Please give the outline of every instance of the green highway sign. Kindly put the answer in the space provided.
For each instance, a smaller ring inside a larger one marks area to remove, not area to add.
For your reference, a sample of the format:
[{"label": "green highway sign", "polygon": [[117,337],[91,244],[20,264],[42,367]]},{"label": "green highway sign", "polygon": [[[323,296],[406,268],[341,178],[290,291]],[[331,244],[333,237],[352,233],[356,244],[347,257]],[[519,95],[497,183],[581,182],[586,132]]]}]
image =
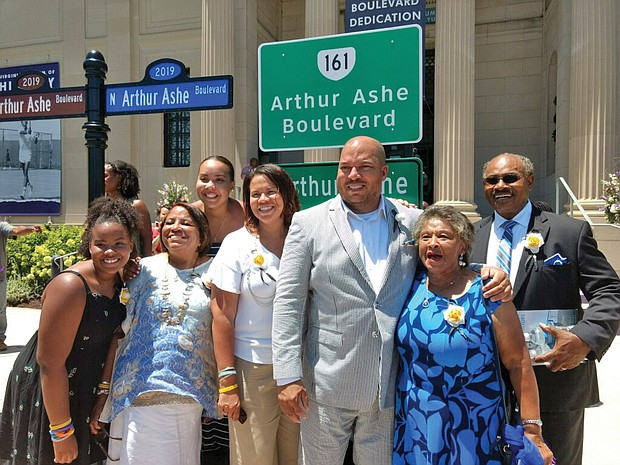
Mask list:
[{"label": "green highway sign", "polygon": [[[319,204],[337,195],[336,181],[338,162],[321,162],[317,163],[282,164],[280,165],[291,177],[297,188],[302,206],[302,208],[308,208]],[[388,171],[387,177],[383,184],[383,192],[386,197],[403,199],[420,206],[422,205],[422,182],[423,170],[422,161],[418,158],[387,159]]]},{"label": "green highway sign", "polygon": [[371,136],[386,145],[417,142],[422,138],[423,57],[421,28],[417,25],[266,44],[259,46],[259,138],[262,151],[292,150],[343,146],[349,138],[359,135]]}]

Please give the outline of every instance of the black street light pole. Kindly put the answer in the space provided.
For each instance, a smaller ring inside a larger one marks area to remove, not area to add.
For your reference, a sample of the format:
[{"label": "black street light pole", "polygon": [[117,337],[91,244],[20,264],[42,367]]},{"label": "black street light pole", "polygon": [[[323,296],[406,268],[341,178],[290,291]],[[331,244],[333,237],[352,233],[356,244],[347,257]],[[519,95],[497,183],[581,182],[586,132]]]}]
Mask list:
[{"label": "black street light pole", "polygon": [[96,198],[104,194],[104,170],[105,150],[107,146],[109,127],[105,122],[106,109],[105,104],[105,88],[104,84],[108,68],[103,56],[99,51],[91,50],[87,55],[83,65],[87,79],[86,92],[86,109],[87,121],[82,127],[85,131],[86,146],[88,147],[88,200],[89,204]]}]

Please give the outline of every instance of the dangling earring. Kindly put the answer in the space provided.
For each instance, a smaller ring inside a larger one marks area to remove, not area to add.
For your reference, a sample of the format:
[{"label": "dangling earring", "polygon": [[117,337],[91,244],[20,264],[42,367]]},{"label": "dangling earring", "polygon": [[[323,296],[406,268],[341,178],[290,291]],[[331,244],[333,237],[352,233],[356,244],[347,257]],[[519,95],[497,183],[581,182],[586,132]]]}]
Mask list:
[{"label": "dangling earring", "polygon": [[461,253],[458,259],[458,263],[461,268],[465,267],[466,265],[466,263],[464,259],[464,253]]}]

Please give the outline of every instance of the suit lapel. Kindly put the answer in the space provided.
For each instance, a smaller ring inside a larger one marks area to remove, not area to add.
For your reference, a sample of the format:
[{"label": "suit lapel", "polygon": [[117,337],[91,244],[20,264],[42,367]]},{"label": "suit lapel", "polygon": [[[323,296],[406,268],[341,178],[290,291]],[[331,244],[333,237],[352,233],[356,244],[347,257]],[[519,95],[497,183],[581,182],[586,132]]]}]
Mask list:
[{"label": "suit lapel", "polygon": [[[535,262],[542,253],[533,255],[528,249],[524,248],[519,265],[515,281],[515,285],[513,291],[513,295],[517,294],[524,283],[526,282],[533,271],[540,267]],[[547,241],[549,230],[546,217],[538,210],[533,207],[532,214],[528,227],[528,233],[535,231],[541,234],[545,242]]]},{"label": "suit lapel", "polygon": [[486,263],[487,259],[487,252],[492,223],[492,217],[488,217],[481,220],[478,224],[478,230],[476,233],[476,238],[470,261],[477,263]]},{"label": "suit lapel", "polygon": [[384,275],[379,289],[382,290],[386,284],[396,261],[396,258],[400,250],[401,245],[398,237],[401,231],[398,227],[395,217],[398,212],[396,208],[391,203],[386,200],[385,203],[385,208],[387,220],[389,242],[388,255]]},{"label": "suit lapel", "polygon": [[342,207],[340,197],[338,196],[332,200],[329,209],[329,217],[344,248],[350,259],[363,277],[372,289],[373,287],[365,268],[358,248],[352,233],[351,228],[347,220],[345,212]]}]

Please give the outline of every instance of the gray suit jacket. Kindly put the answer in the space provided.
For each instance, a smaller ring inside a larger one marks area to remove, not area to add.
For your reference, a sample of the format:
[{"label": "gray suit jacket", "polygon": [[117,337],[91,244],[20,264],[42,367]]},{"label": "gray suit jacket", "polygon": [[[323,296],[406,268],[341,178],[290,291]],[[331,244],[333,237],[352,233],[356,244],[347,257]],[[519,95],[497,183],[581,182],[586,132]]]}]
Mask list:
[{"label": "gray suit jacket", "polygon": [[[385,199],[389,236],[389,255],[382,286],[378,294],[374,290],[364,266],[339,197],[333,199],[315,207],[295,214],[284,246],[274,304],[273,327],[273,352],[274,374],[275,379],[301,378],[311,399],[327,405],[353,410],[370,408],[379,394],[380,408],[392,407],[394,403],[394,389],[397,366],[393,343],[396,324],[411,286],[417,261],[417,252],[415,246],[404,243],[412,239],[413,226],[421,211],[403,208]],[[395,217],[397,213],[403,213],[405,220],[398,222]]]}]

